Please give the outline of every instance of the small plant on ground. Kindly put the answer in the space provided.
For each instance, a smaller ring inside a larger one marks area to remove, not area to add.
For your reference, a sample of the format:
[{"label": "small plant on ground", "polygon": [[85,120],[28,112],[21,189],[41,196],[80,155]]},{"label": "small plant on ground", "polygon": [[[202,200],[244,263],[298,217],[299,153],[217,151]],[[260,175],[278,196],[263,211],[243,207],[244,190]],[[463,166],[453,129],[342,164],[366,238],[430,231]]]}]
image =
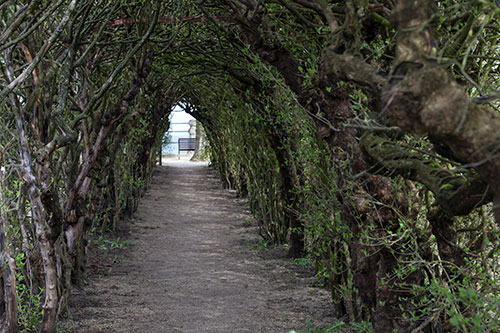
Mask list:
[{"label": "small plant on ground", "polygon": [[94,243],[96,243],[98,248],[104,251],[109,251],[115,249],[122,249],[129,246],[134,246],[135,244],[134,242],[130,241],[124,240],[119,237],[112,239],[105,239],[103,235],[100,235],[95,241],[94,239]]},{"label": "small plant on ground", "polygon": [[310,320],[307,320],[307,328],[303,330],[290,330],[286,333],[342,333],[346,332],[367,333],[373,333],[373,328],[370,322],[365,321],[359,322],[353,322],[349,324],[342,321],[339,321],[333,324],[326,326],[316,326],[311,323]]},{"label": "small plant on ground", "polygon": [[307,322],[307,328],[303,330],[291,330],[286,333],[338,333],[345,332],[346,327],[346,323],[341,321],[338,322],[330,326],[324,327],[314,326],[308,319]]},{"label": "small plant on ground", "polygon": [[294,259],[287,262],[287,264],[300,267],[307,268],[311,268],[313,267],[313,263],[312,259],[308,258],[294,258]]}]

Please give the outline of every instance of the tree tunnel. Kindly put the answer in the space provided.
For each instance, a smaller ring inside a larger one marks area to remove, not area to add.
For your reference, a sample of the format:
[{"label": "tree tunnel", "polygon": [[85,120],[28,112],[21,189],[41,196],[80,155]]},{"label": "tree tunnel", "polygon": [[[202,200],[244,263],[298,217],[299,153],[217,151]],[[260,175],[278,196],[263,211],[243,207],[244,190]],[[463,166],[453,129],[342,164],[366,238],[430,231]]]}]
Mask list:
[{"label": "tree tunnel", "polygon": [[[0,2],[1,131],[0,136],[0,239],[2,268],[0,305],[2,330],[55,332],[57,318],[65,311],[72,285],[79,283],[85,270],[87,238],[92,231],[118,228],[120,219],[133,214],[150,180],[172,109],[178,103],[205,127],[210,161],[224,184],[246,198],[266,240],[289,244],[289,257],[310,256],[331,294],[336,315],[352,322],[367,322],[375,332],[417,332],[423,328],[445,331],[499,330],[499,259],[500,183],[498,78],[498,23],[500,12],[495,2],[444,1],[432,3],[424,0],[370,1],[281,0],[277,1],[81,1],[71,0],[22,2],[12,0]],[[42,314],[34,324],[23,319],[28,311]]]}]

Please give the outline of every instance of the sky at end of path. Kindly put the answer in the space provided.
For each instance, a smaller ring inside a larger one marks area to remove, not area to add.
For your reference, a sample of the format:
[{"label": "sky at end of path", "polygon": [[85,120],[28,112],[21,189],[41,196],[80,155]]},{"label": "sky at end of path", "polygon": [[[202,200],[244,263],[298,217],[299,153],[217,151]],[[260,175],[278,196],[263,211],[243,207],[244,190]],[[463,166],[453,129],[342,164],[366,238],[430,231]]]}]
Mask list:
[{"label": "sky at end of path", "polygon": [[[170,153],[177,154],[178,150],[178,138],[189,138],[189,126],[187,123],[194,118],[190,115],[188,113],[184,112],[182,108],[178,106],[176,106],[173,111],[170,115],[170,126],[168,131],[165,135],[170,135],[170,144],[163,147],[163,153]],[[185,154],[189,152],[183,152],[180,154]]]}]

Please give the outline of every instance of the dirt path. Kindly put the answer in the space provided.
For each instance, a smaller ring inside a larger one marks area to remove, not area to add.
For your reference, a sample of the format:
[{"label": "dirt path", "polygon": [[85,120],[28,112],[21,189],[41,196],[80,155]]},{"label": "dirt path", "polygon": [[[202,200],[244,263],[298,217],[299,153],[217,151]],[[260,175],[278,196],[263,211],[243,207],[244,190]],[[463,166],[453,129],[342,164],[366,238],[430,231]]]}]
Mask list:
[{"label": "dirt path", "polygon": [[317,326],[330,316],[332,308],[327,291],[312,286],[315,280],[310,270],[285,258],[285,250],[281,248],[263,249],[264,245],[257,233],[257,229],[241,199],[236,198],[233,192],[221,189],[214,173],[205,164],[174,163],[157,169],[152,183],[130,225],[129,241],[136,244],[114,255],[115,264],[97,268],[101,276],[91,278],[83,289],[74,291],[68,319],[61,326],[63,332],[285,332],[290,329],[304,329],[308,319]]}]

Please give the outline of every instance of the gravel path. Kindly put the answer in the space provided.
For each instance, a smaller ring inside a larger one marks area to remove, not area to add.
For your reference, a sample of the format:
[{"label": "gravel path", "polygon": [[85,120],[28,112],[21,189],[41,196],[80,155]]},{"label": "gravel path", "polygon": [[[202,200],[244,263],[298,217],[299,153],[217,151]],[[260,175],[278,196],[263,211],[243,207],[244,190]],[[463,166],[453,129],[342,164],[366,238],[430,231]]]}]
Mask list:
[{"label": "gravel path", "polygon": [[244,200],[236,198],[235,192],[222,190],[214,173],[203,163],[169,161],[166,166],[158,167],[152,183],[132,221],[127,222],[130,229],[127,241],[136,244],[123,250],[103,253],[96,247],[90,255],[90,261],[97,258],[101,264],[90,268],[100,276],[93,276],[84,287],[73,292],[68,319],[61,324],[63,332],[286,332],[290,329],[304,329],[308,320],[317,326],[326,320],[333,321],[328,292],[313,286],[315,280],[310,269],[285,257],[286,249],[279,247],[267,248],[257,234],[258,230],[244,205]]}]

